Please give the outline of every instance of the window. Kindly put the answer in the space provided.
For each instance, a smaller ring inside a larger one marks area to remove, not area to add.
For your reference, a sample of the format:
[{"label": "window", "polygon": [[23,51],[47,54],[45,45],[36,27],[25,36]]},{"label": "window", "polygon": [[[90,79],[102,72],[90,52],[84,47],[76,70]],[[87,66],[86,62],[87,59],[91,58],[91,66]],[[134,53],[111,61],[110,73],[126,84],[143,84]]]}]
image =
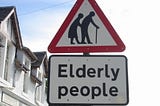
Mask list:
[{"label": "window", "polygon": [[[39,86],[38,89],[37,97],[38,101],[41,101],[41,95],[42,93],[41,92],[42,86]],[[42,73],[38,72],[38,79],[41,80],[41,74]]]},{"label": "window", "polygon": [[4,73],[5,61],[5,53],[6,55],[5,51],[6,47],[5,49],[6,37],[4,37],[4,36],[0,34],[0,77],[3,77]]},{"label": "window", "polygon": [[10,82],[11,80],[11,74],[14,69],[15,63],[14,64],[15,56],[16,49],[13,43],[9,41],[7,41],[7,45],[5,49],[4,50],[4,61],[3,59],[4,65],[4,70],[2,71],[4,71],[2,75],[2,78],[7,81]]},{"label": "window", "polygon": [[25,57],[25,59],[22,65],[22,69],[26,74],[29,70],[30,72],[30,63],[29,59]]},{"label": "window", "polygon": [[9,68],[9,46],[7,45],[6,53],[5,66],[4,74],[4,78],[7,82],[8,79],[7,79]]},{"label": "window", "polygon": [[27,77],[28,79],[28,73],[24,73],[24,77],[23,86],[23,92],[27,94],[28,92],[28,82]]},{"label": "window", "polygon": [[30,70],[30,63],[28,59],[26,57],[25,60],[24,67],[28,70]]},{"label": "window", "polygon": [[25,59],[25,65],[28,69],[29,67],[29,61],[26,57]]},{"label": "window", "polygon": [[39,84],[40,86],[42,83],[42,76],[40,72],[39,73],[39,68],[35,68],[37,69],[32,70],[34,69],[31,70],[31,77],[32,81]]},{"label": "window", "polygon": [[4,47],[3,42],[3,38],[4,37],[0,36],[0,48],[3,48]]}]

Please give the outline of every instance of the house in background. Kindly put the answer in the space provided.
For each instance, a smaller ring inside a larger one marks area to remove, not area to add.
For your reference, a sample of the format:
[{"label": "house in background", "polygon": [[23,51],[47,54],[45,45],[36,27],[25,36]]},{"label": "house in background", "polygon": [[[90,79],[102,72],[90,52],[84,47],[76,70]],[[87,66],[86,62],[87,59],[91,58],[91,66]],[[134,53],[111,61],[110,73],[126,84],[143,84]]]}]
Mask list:
[{"label": "house in background", "polygon": [[[48,75],[48,61],[46,52],[34,52],[34,53],[38,59],[37,60],[37,61],[32,63],[31,68],[31,75],[32,81],[35,81],[35,83],[39,84],[36,86],[35,95],[36,98],[35,99],[38,103],[39,101],[47,106],[46,102],[47,98],[47,84],[46,86],[47,79],[46,79]],[[41,93],[42,92],[44,93]]]},{"label": "house in background", "polygon": [[46,100],[47,97],[46,92],[46,80],[48,73],[48,64],[47,53],[45,52],[33,52],[28,48],[23,46],[18,20],[15,7],[10,6],[12,7],[0,7],[0,106],[48,106],[48,104]]}]

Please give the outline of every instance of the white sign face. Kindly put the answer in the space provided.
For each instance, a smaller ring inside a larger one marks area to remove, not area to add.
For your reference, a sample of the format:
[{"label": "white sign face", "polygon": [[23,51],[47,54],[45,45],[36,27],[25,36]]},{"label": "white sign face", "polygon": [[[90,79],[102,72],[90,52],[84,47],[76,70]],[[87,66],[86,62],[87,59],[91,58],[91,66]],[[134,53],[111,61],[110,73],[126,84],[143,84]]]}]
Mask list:
[{"label": "white sign face", "polygon": [[48,102],[51,104],[94,104],[99,105],[104,104],[115,105],[117,104],[124,105],[128,104],[129,99],[128,94],[128,83],[127,62],[127,58],[124,56],[108,56],[104,55],[100,56],[94,55],[87,56],[77,55],[67,56],[69,55],[54,55],[50,57],[50,64],[49,69],[50,67],[49,76],[49,85]]}]

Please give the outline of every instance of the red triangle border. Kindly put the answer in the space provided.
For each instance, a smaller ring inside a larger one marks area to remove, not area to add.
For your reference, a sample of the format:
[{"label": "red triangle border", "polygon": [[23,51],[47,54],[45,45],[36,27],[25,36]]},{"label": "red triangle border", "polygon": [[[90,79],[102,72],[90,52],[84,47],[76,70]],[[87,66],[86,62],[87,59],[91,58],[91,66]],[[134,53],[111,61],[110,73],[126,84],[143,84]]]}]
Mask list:
[{"label": "red triangle border", "polygon": [[112,26],[109,21],[104,14],[98,5],[95,0],[88,0],[88,2],[89,2],[96,13],[101,20],[104,25],[109,32],[112,37],[116,43],[118,45],[114,46],[76,46],[78,47],[72,46],[67,46],[69,47],[65,46],[58,47],[55,45],[57,45],[60,39],[63,35],[69,25],[77,12],[81,6],[84,1],[85,0],[77,0],[77,1],[74,6],[71,10],[64,22],[61,26],[60,28],[53,39],[48,47],[48,51],[51,53],[82,53],[99,52],[121,52],[125,50],[125,46],[121,39],[120,38],[117,33]]}]

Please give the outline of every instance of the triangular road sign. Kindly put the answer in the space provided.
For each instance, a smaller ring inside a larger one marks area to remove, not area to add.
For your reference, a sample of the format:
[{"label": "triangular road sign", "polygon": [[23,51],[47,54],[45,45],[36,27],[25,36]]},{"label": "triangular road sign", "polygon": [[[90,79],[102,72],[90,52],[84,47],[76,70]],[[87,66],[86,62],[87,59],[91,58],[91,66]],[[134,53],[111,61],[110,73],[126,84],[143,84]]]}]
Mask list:
[{"label": "triangular road sign", "polygon": [[51,53],[80,53],[99,52],[121,52],[125,50],[125,46],[124,44],[110,23],[98,5],[95,0],[77,0],[77,1],[64,22],[57,33],[54,38],[51,42],[47,50]]}]

